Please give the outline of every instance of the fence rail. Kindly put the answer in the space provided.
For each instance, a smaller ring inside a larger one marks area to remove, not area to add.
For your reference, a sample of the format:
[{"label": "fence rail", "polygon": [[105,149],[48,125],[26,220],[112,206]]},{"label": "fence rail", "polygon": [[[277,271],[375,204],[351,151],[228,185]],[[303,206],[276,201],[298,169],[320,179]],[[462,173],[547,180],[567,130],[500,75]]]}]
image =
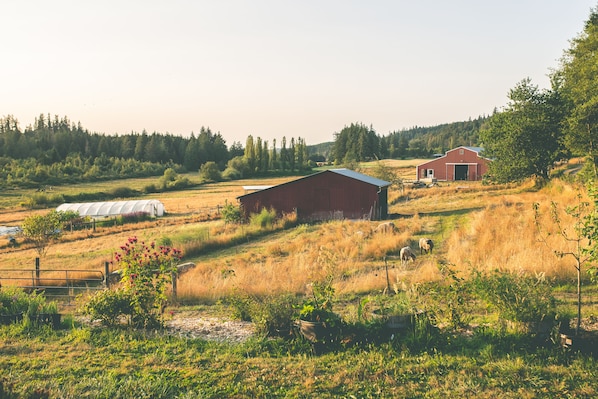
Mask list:
[{"label": "fence rail", "polygon": [[0,285],[4,285],[17,286],[27,290],[43,292],[46,297],[62,300],[67,305],[74,304],[74,300],[76,296],[85,292],[102,290],[106,288],[107,284],[106,274],[102,271],[85,269],[41,269],[36,267],[35,269],[0,269]]}]

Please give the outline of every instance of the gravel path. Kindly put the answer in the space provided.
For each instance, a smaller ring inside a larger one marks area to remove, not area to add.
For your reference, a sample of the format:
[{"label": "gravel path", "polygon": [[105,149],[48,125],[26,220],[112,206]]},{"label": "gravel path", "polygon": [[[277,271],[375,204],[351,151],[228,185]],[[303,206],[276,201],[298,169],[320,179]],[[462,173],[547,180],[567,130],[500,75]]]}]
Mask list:
[{"label": "gravel path", "polygon": [[253,324],[249,322],[237,321],[211,316],[197,312],[185,311],[174,313],[170,319],[165,322],[166,329],[169,334],[187,338],[200,338],[214,341],[239,343],[243,342],[252,336],[255,332]]}]

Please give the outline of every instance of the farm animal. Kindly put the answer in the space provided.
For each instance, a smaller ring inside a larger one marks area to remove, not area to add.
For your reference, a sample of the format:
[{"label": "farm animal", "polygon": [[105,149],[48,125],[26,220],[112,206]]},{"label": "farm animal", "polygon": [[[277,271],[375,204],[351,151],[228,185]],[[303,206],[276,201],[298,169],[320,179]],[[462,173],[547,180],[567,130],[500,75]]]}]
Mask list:
[{"label": "farm animal", "polygon": [[402,265],[406,265],[409,260],[413,261],[416,259],[416,255],[413,253],[412,249],[408,246],[401,248],[400,253],[400,257],[402,264]]},{"label": "farm animal", "polygon": [[382,233],[386,234],[390,233],[394,233],[398,232],[398,228],[396,226],[393,222],[385,222],[380,224],[374,229],[374,233]]},{"label": "farm animal", "polygon": [[420,238],[419,242],[420,254],[420,255],[424,253],[432,253],[432,252],[434,245],[432,240],[428,238]]}]

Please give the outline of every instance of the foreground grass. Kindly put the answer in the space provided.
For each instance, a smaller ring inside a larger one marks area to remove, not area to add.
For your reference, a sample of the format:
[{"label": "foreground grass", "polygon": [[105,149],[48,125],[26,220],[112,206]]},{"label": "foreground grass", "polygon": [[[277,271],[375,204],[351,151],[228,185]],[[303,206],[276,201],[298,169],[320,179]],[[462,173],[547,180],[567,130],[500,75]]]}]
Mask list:
[{"label": "foreground grass", "polygon": [[88,398],[236,398],[257,397],[330,398],[334,397],[417,398],[454,397],[507,398],[562,397],[589,398],[598,395],[598,370],[596,359],[582,354],[568,353],[554,346],[538,347],[526,337],[480,331],[471,337],[455,334],[443,334],[418,340],[405,337],[349,348],[342,347],[319,356],[312,355],[307,345],[300,340],[277,340],[256,338],[241,344],[226,344],[118,329],[69,328],[62,330],[33,330],[18,326],[0,327],[0,398],[35,397]]}]

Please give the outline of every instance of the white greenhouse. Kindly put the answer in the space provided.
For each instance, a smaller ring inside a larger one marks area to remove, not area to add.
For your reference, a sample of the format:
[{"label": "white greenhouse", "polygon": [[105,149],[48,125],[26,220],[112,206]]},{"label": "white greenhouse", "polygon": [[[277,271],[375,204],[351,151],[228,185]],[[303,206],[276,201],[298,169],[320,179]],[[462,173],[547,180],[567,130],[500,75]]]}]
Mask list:
[{"label": "white greenhouse", "polygon": [[129,214],[140,212],[146,213],[153,217],[164,216],[164,206],[159,200],[129,200],[131,201],[99,202],[77,203],[66,203],[57,207],[56,211],[69,211],[78,212],[80,216],[87,216],[93,218],[98,218]]}]

